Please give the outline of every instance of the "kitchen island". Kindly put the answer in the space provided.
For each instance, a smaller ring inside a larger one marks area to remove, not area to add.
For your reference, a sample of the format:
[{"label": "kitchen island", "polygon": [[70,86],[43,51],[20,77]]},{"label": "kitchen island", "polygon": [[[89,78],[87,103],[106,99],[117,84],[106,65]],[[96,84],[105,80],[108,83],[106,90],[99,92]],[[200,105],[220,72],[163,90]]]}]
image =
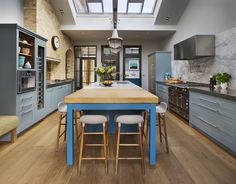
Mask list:
[{"label": "kitchen island", "polygon": [[149,134],[149,162],[152,166],[156,164],[156,105],[159,101],[158,97],[139,87],[127,81],[117,81],[110,87],[105,87],[97,83],[77,91],[65,97],[64,102],[68,104],[67,113],[67,165],[71,166],[74,162],[74,143],[73,120],[73,111],[76,110],[145,110],[149,111],[150,117],[149,125],[150,129]]}]

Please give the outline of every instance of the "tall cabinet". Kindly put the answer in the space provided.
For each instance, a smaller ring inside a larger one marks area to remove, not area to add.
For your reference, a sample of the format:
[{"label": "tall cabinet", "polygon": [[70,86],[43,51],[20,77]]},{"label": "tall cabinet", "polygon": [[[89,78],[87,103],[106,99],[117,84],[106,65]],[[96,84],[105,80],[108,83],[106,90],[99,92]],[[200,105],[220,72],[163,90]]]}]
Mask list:
[{"label": "tall cabinet", "polygon": [[[20,133],[35,123],[45,115],[44,102],[45,104],[45,92],[46,88],[45,73],[46,39],[16,24],[0,24],[0,84],[1,88],[0,103],[0,115],[17,115],[20,119],[20,124],[16,133]],[[29,90],[23,90],[21,89],[31,89]]]},{"label": "tall cabinet", "polygon": [[149,91],[154,94],[156,93],[156,81],[164,81],[164,77],[166,73],[170,73],[171,75],[171,52],[157,51],[148,55],[148,67]]}]

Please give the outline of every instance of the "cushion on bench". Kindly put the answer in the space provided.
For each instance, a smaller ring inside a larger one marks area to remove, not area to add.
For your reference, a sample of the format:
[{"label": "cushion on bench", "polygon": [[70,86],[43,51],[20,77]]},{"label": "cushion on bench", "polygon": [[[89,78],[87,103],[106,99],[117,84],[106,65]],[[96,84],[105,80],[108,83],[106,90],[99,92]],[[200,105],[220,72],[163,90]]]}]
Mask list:
[{"label": "cushion on bench", "polygon": [[2,116],[1,114],[0,119],[0,136],[1,136],[5,134],[18,127],[19,123],[19,118],[16,116]]}]

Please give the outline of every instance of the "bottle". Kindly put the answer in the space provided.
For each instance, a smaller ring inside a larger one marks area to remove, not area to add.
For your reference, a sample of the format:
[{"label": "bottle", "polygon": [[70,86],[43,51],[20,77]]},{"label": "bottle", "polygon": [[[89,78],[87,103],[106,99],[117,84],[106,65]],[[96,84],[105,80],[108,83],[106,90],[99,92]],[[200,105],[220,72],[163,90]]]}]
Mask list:
[{"label": "bottle", "polygon": [[214,90],[214,85],[215,87],[216,83],[215,79],[211,76],[210,77],[210,86],[209,84],[210,90]]}]

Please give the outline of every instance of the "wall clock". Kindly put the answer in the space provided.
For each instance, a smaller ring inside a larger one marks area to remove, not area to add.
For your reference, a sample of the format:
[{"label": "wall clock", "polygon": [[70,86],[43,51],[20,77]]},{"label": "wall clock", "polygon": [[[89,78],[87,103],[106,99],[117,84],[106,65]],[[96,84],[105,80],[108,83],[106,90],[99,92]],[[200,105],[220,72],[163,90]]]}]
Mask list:
[{"label": "wall clock", "polygon": [[54,50],[57,50],[60,46],[60,41],[58,36],[53,36],[51,40],[51,43]]}]

